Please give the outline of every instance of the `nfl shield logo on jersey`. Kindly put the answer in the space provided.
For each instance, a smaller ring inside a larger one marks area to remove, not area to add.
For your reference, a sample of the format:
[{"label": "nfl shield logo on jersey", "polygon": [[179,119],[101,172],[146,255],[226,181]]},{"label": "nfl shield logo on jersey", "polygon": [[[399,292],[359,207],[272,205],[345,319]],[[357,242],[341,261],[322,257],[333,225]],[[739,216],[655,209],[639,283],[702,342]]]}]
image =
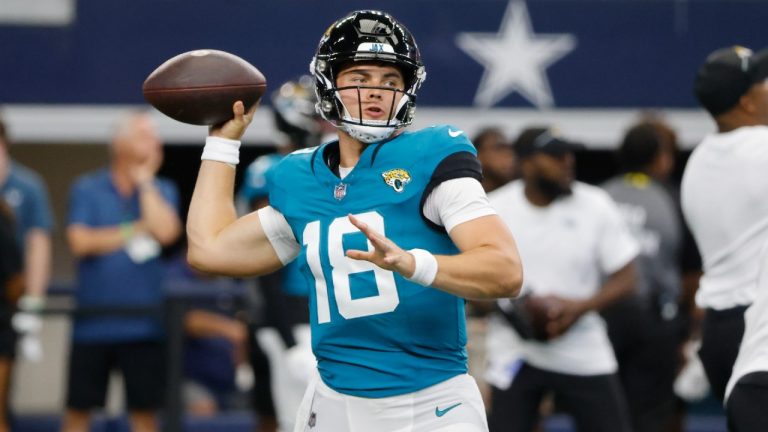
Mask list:
[{"label": "nfl shield logo on jersey", "polygon": [[334,187],[334,198],[337,200],[342,200],[346,195],[347,185],[343,183],[340,183]]}]

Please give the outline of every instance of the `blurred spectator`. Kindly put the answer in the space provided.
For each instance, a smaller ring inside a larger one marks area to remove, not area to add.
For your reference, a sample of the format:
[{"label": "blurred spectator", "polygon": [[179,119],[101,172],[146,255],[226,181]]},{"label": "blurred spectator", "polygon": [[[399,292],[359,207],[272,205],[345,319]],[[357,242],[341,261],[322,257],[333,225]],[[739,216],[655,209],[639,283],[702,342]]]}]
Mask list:
[{"label": "blurred spectator", "polygon": [[516,159],[512,147],[500,129],[492,127],[482,129],[474,138],[473,143],[477,150],[477,156],[482,165],[483,173],[482,185],[486,193],[496,189],[509,182],[517,176],[516,169]]},{"label": "blurred spectator", "polygon": [[[516,177],[516,159],[512,146],[500,128],[492,127],[485,127],[479,131],[472,141],[477,151],[477,157],[481,164],[483,176],[481,183],[486,193],[490,192],[504,185]],[[487,325],[486,318],[488,314],[494,310],[495,302],[480,300],[468,300],[466,310],[467,315],[468,337],[467,351],[470,374],[475,377],[486,405],[490,407],[490,390],[483,377],[483,372],[486,362],[486,349],[485,344]]]},{"label": "blurred spectator", "polygon": [[242,306],[237,300],[238,282],[228,278],[212,277],[191,269],[186,260],[186,247],[181,247],[182,253],[175,256],[168,262],[167,269],[166,294],[182,298],[188,308],[183,323],[185,338],[183,349],[184,386],[182,392],[187,414],[198,416],[212,416],[223,410],[243,407],[240,389],[236,378],[238,369],[247,364],[247,326],[238,316]]},{"label": "blurred spectator", "polygon": [[[295,417],[302,400],[304,390],[315,367],[309,339],[309,315],[306,280],[298,271],[295,264],[290,264],[277,272],[257,278],[254,282],[256,288],[250,320],[250,358],[256,381],[254,392],[254,406],[261,419],[260,432],[271,432],[275,430],[286,432],[293,430]],[[240,202],[251,212],[267,205],[270,188],[270,171],[282,158],[284,154],[320,144],[325,123],[315,111],[314,80],[308,76],[302,76],[298,80],[285,82],[272,96],[275,125],[284,139],[278,147],[278,153],[261,156],[247,167],[243,186],[238,193]]]},{"label": "blurred spectator", "polygon": [[634,260],[639,247],[628,231],[615,204],[601,189],[574,181],[574,151],[578,146],[559,138],[550,128],[530,128],[523,131],[513,146],[520,161],[522,179],[508,184],[489,194],[490,201],[515,235],[525,269],[523,298],[512,301],[499,300],[499,307],[515,330],[500,319],[493,319],[489,331],[489,349],[499,351],[488,354],[502,364],[491,364],[493,399],[489,423],[491,431],[530,432],[539,420],[541,400],[551,392],[557,407],[572,415],[578,430],[584,432],[618,432],[631,430],[623,393],[617,375],[617,364],[601,318],[597,312],[631,293],[635,282]]},{"label": "blurred spectator", "polygon": [[[14,222],[16,242],[22,253],[25,285],[17,304],[18,311],[13,321],[13,329],[4,327],[12,324],[4,319],[0,325],[8,336],[0,341],[0,401],[7,401],[13,360],[16,350],[16,336],[11,337],[15,330],[21,333],[20,347],[22,355],[33,361],[39,361],[42,355],[42,350],[38,336],[42,323],[37,313],[44,307],[44,299],[50,278],[51,266],[51,232],[53,228],[53,217],[49,202],[47,190],[42,180],[36,173],[12,160],[8,152],[10,145],[5,124],[0,118],[0,199],[10,208]],[[0,431],[7,429],[5,412],[0,412]]]},{"label": "blurred spectator", "polygon": [[0,340],[2,344],[0,354],[0,386],[3,390],[0,395],[0,432],[10,432],[8,416],[8,391],[10,384],[11,361],[16,341],[16,335],[11,325],[11,318],[13,314],[14,306],[23,288],[22,257],[16,239],[13,215],[10,208],[0,199],[0,288],[2,288],[2,296],[0,296]]},{"label": "blurred spectator", "polygon": [[719,400],[723,399],[745,329],[744,312],[755,299],[758,292],[757,280],[760,269],[759,253],[768,238],[768,202],[765,198],[765,186],[768,182],[768,109],[768,50],[756,55],[743,46],[718,49],[709,55],[698,71],[694,87],[699,102],[716,121],[718,132],[709,135],[694,149],[685,169],[681,190],[683,211],[701,253],[704,271],[696,297],[696,304],[706,310],[702,325],[702,343],[699,354],[714,394]]},{"label": "blurred spectator", "polygon": [[[78,258],[76,296],[78,308],[131,307],[157,311],[162,304],[164,267],[160,259],[161,247],[170,245],[180,236],[181,228],[178,212],[178,194],[173,182],[155,177],[162,162],[162,145],[152,121],[147,114],[137,113],[124,117],[117,126],[112,142],[110,166],[82,176],[73,185],[70,197],[67,236],[72,253]],[[70,356],[67,408],[63,430],[67,432],[83,432],[88,430],[90,410],[104,406],[109,374],[113,368],[119,368],[124,378],[130,421],[134,431],[158,431],[155,413],[163,401],[164,387],[164,353],[162,325],[158,316],[115,317],[114,311],[110,316],[74,316],[73,339]]]},{"label": "blurred spectator", "polygon": [[678,354],[687,332],[685,325],[687,313],[681,305],[682,300],[680,259],[683,237],[683,228],[678,205],[665,186],[674,168],[676,152],[674,133],[669,127],[657,120],[646,120],[630,128],[625,135],[617,153],[621,174],[607,181],[603,187],[616,202],[632,234],[641,246],[641,252],[636,262],[638,278],[635,293],[603,311],[619,367],[619,375],[626,395],[634,432],[653,432],[669,430],[675,416],[676,402],[673,385],[680,364]]},{"label": "blurred spectator", "polygon": [[184,326],[187,339],[185,346],[184,365],[186,380],[185,394],[187,410],[190,414],[202,416],[213,415],[222,410],[232,407],[236,398],[237,387],[236,380],[236,368],[246,360],[247,326],[238,320],[227,315],[202,309],[193,309],[186,313]]}]

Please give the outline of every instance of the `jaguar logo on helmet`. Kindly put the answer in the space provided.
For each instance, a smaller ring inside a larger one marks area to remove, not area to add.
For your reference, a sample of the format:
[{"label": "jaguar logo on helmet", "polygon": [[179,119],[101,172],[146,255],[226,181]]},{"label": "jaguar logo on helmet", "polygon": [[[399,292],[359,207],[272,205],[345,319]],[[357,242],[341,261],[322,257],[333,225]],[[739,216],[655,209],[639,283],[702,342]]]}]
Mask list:
[{"label": "jaguar logo on helmet", "polygon": [[[315,55],[310,64],[310,70],[315,80],[316,91],[318,98],[317,109],[323,118],[362,142],[369,143],[381,141],[391,136],[395,131],[412,123],[415,111],[417,92],[426,78],[426,73],[416,42],[408,29],[389,14],[372,10],[362,10],[353,12],[333,24],[320,41]],[[355,61],[374,61],[392,64],[401,71],[405,84],[404,89],[390,89],[402,95],[399,102],[390,109],[389,116],[384,120],[368,120],[352,117],[340,99],[336,82],[337,74],[344,65]]]}]

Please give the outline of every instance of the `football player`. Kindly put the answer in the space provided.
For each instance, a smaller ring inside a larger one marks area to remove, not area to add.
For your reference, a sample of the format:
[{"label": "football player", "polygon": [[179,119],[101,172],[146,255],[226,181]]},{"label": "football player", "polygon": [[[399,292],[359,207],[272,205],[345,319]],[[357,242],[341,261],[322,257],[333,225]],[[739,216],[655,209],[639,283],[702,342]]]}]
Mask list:
[{"label": "football player", "polygon": [[315,79],[319,113],[338,128],[338,140],[288,155],[273,170],[269,206],[238,219],[231,199],[241,136],[252,118],[255,108],[246,113],[241,101],[233,105],[234,119],[210,131],[188,217],[189,262],[202,271],[230,275],[255,275],[273,271],[296,259],[310,289],[310,326],[319,375],[309,386],[296,419],[296,431],[487,431],[485,411],[476,383],[467,373],[464,298],[487,299],[516,296],[522,283],[522,268],[513,236],[490,206],[480,184],[481,172],[472,144],[460,129],[450,126],[438,126],[412,132],[405,131],[415,113],[417,91],[427,76],[412,34],[390,15],[377,11],[356,11],[332,24],[322,37],[310,68]]}]

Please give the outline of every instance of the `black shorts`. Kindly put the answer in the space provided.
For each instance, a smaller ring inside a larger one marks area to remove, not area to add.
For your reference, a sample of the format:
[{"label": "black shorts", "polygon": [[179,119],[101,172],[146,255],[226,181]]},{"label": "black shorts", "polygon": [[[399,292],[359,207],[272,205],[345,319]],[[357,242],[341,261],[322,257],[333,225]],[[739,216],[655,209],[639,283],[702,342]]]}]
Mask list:
[{"label": "black shorts", "polygon": [[768,372],[755,372],[746,375],[739,379],[729,396],[726,407],[729,431],[736,432],[764,432],[768,423],[768,410],[764,409],[768,406]]},{"label": "black shorts", "polygon": [[553,392],[556,406],[573,417],[577,432],[627,432],[631,430],[626,404],[617,374],[584,376],[557,373],[543,370],[524,363],[518,372],[509,388],[504,391],[492,386],[492,408],[488,419],[490,432],[528,432],[534,430],[540,419],[540,404],[545,395]]},{"label": "black shorts", "polygon": [[73,343],[70,354],[67,407],[76,410],[88,410],[104,407],[110,371],[115,368],[120,369],[124,380],[127,406],[130,411],[153,411],[161,408],[165,397],[165,348],[161,342],[146,342],[104,343]]},{"label": "black shorts", "polygon": [[748,306],[738,306],[729,309],[721,310],[707,309],[702,325],[702,340],[701,347],[698,353],[711,387],[712,393],[719,401],[723,401],[727,384],[729,380],[738,353],[745,328],[744,314]]}]

